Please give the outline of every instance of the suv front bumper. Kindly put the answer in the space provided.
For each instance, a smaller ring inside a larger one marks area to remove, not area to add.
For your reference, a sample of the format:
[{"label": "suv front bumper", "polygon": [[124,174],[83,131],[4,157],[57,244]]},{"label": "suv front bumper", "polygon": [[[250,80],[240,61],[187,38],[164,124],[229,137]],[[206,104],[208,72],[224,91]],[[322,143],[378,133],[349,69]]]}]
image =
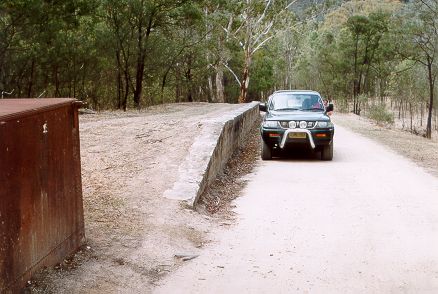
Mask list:
[{"label": "suv front bumper", "polygon": [[[301,129],[297,128],[293,129],[273,129],[261,128],[261,133],[262,137],[266,144],[272,148],[277,147],[284,149],[289,146],[298,145],[309,144],[312,149],[316,149],[320,146],[329,145],[333,138],[334,132],[334,128],[322,129]],[[302,133],[306,134],[306,138],[291,138],[290,135],[294,133]]]}]

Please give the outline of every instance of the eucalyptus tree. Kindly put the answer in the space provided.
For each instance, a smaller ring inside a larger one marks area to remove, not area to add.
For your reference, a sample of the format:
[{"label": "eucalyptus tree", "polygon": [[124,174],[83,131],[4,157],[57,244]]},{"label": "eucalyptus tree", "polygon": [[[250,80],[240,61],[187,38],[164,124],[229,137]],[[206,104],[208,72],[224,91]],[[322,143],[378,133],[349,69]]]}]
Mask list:
[{"label": "eucalyptus tree", "polygon": [[277,24],[277,32],[273,40],[268,44],[267,49],[270,53],[275,54],[275,58],[273,58],[274,68],[273,68],[276,79],[275,80],[274,86],[283,89],[292,89],[295,85],[294,80],[295,72],[294,67],[299,57],[300,50],[307,31],[305,26],[300,22],[297,19],[293,14],[287,13]]},{"label": "eucalyptus tree", "polygon": [[209,96],[211,101],[220,102],[222,103],[226,101],[224,83],[224,72],[227,68],[230,69],[228,64],[232,54],[229,47],[227,44],[229,36],[223,28],[226,24],[230,16],[232,7],[226,0],[204,0],[204,10],[203,8],[206,35],[205,38],[205,56],[207,63],[207,67],[213,71],[207,76],[207,80],[209,91]]},{"label": "eucalyptus tree", "polygon": [[[428,100],[428,88],[426,74],[422,67],[422,65],[411,60],[406,60],[408,59],[402,61],[395,67],[390,79],[388,92],[392,98],[392,104],[396,104],[395,108],[398,112],[398,117],[402,122],[405,128],[405,114],[409,112],[409,130],[413,133],[420,133],[417,127],[423,127],[424,107]],[[416,125],[418,120],[414,119],[420,115],[419,124],[421,125]]]},{"label": "eucalyptus tree", "polygon": [[49,96],[74,96],[79,95],[79,81],[84,79],[84,68],[87,64],[90,54],[87,49],[89,42],[85,42],[88,31],[83,27],[85,19],[93,14],[96,5],[96,1],[72,0],[49,2],[41,0],[25,0],[21,1],[5,0],[0,2],[0,78],[3,88],[11,88],[15,89],[14,95],[21,97],[31,97],[39,93]]},{"label": "eucalyptus tree", "polygon": [[300,35],[294,68],[295,84],[300,87],[315,87],[325,95],[332,98],[353,99],[353,108],[357,114],[360,110],[359,97],[366,97],[362,93],[370,94],[375,91],[377,81],[383,85],[389,74],[387,69],[391,67],[387,53],[389,49],[388,42],[388,28],[391,13],[399,8],[400,2],[391,0],[373,0],[361,1],[355,0],[353,1],[342,1],[326,2],[319,8],[315,7],[305,19],[304,25],[300,27]]},{"label": "eucalyptus tree", "polygon": [[147,58],[151,51],[151,37],[157,34],[165,34],[167,30],[178,29],[179,22],[185,17],[186,13],[190,11],[191,0],[136,0],[128,1],[104,0],[104,4],[107,15],[106,19],[108,24],[112,28],[114,35],[118,42],[118,47],[115,54],[118,60],[119,68],[122,67],[125,83],[125,97],[131,90],[133,95],[133,103],[136,108],[140,108],[144,84]]},{"label": "eucalyptus tree", "polygon": [[359,96],[360,94],[369,92],[370,70],[374,64],[377,51],[380,49],[380,43],[383,36],[388,30],[388,15],[381,13],[373,13],[368,16],[356,15],[349,18],[347,25],[351,38],[347,44],[345,45],[350,46],[352,55],[353,85],[353,112],[356,114],[360,114],[361,109],[360,108]]},{"label": "eucalyptus tree", "polygon": [[254,54],[269,42],[275,35],[277,23],[285,13],[289,13],[288,7],[296,1],[276,0],[248,0],[244,1],[240,0],[233,0],[234,12],[230,17],[226,26],[223,26],[223,28],[229,36],[237,42],[243,54],[243,58],[242,73],[239,79],[235,73],[234,75],[240,87],[239,102],[247,102],[247,96],[250,78],[250,70]]},{"label": "eucalyptus tree", "polygon": [[426,137],[431,139],[432,133],[432,120],[434,105],[435,84],[438,72],[437,64],[438,52],[438,0],[417,0],[406,7],[407,9],[400,19],[401,29],[398,35],[401,40],[398,52],[403,58],[411,59],[425,67],[427,74],[428,88],[429,92],[428,113],[426,127]]},{"label": "eucalyptus tree", "polygon": [[7,91],[13,89],[6,89],[8,86],[7,75],[8,59],[9,61],[12,46],[14,46],[16,31],[15,27],[17,26],[20,21],[21,17],[20,15],[14,15],[10,12],[14,9],[9,1],[2,1],[0,4],[0,91],[5,91],[11,93]]}]

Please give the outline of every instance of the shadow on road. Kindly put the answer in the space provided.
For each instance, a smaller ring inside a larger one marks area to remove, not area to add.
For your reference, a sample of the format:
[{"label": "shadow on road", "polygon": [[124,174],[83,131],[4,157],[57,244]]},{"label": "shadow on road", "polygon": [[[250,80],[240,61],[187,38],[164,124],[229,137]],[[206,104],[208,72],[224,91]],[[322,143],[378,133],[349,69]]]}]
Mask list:
[{"label": "shadow on road", "polygon": [[271,160],[280,161],[320,161],[321,152],[315,152],[311,150],[305,149],[290,149],[292,150],[282,151],[277,151],[273,153],[273,159]]}]

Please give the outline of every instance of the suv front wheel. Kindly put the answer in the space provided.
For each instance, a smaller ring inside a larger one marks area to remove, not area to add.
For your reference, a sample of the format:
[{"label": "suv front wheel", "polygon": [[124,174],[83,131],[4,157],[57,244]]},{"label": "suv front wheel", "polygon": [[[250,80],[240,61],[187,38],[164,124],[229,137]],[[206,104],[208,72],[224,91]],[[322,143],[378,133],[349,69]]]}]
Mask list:
[{"label": "suv front wheel", "polygon": [[323,147],[321,151],[321,160],[330,161],[333,159],[333,140],[329,145],[323,146]]},{"label": "suv front wheel", "polygon": [[261,156],[262,160],[271,160],[272,158],[272,152],[271,148],[267,145],[263,139],[262,138],[261,147]]}]

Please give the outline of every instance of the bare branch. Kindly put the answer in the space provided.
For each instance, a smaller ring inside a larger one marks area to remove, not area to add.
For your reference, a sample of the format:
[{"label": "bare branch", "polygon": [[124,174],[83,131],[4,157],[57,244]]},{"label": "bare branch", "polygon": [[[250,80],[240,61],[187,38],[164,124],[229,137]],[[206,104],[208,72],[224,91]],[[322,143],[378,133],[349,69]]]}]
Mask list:
[{"label": "bare branch", "polygon": [[271,0],[269,0],[265,7],[265,8],[262,14],[256,22],[256,26],[263,20],[266,15],[267,12],[271,3]]},{"label": "bare branch", "polygon": [[275,36],[270,36],[267,38],[258,45],[257,47],[253,49],[251,53],[253,54],[258,50],[267,42]]},{"label": "bare branch", "polygon": [[253,41],[252,45],[255,46],[256,46],[260,39],[264,36],[268,34],[271,29],[273,25],[273,21],[271,21],[267,26],[265,30],[257,36],[257,38]]},{"label": "bare branch", "polygon": [[227,63],[223,63],[223,64],[230,72],[234,77],[236,81],[239,85],[240,87],[241,85],[241,83],[238,77],[233,70],[229,67]]},{"label": "bare branch", "polygon": [[435,9],[433,8],[431,3],[428,2],[430,1],[420,0],[420,2],[424,5],[431,11],[435,13],[438,13],[437,9],[435,7]]},{"label": "bare branch", "polygon": [[299,0],[295,0],[293,1],[286,6],[285,9],[287,9],[292,5],[298,1]]},{"label": "bare branch", "polygon": [[230,18],[228,22],[226,30],[227,34],[226,36],[226,40],[228,40],[230,33],[233,22],[234,18],[233,20],[233,16],[231,13]]},{"label": "bare branch", "polygon": [[237,38],[235,34],[231,34],[229,30],[227,29],[229,28],[222,27],[223,30],[227,33],[226,36],[226,40],[227,42],[230,35],[235,39],[237,40],[241,48],[242,47],[244,49],[246,48],[245,44],[241,43],[243,42],[241,41]]},{"label": "bare branch", "polygon": [[242,22],[242,24],[238,27],[234,33],[235,34],[237,34],[241,29],[242,28],[243,28],[246,23],[247,22]]}]

